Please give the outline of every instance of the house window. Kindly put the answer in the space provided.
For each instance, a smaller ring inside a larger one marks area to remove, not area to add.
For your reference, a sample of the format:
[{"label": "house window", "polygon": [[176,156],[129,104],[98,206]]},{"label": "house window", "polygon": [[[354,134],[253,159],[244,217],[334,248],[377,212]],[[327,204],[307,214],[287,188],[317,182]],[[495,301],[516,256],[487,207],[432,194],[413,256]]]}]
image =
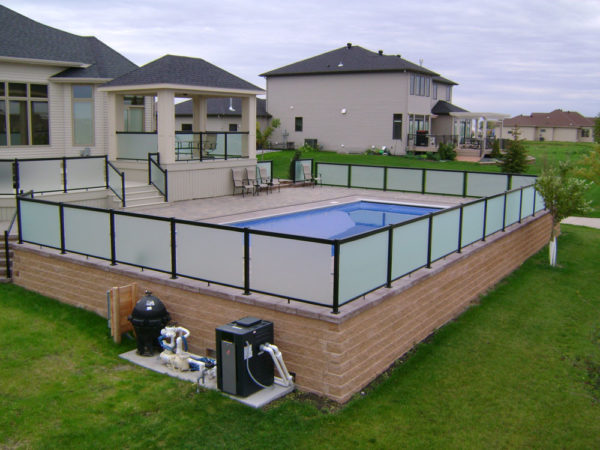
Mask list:
[{"label": "house window", "polygon": [[303,130],[303,118],[301,117],[296,117],[295,120],[295,131],[298,132],[302,132]]},{"label": "house window", "polygon": [[181,126],[181,131],[193,131],[192,124],[190,123],[183,123]]},{"label": "house window", "polygon": [[229,131],[232,132],[237,132],[238,130],[238,125],[235,123],[230,123],[229,126]]},{"label": "house window", "polygon": [[77,146],[94,145],[94,110],[93,87],[90,85],[75,85],[72,87],[73,133],[73,145]]},{"label": "house window", "polygon": [[410,95],[425,96],[430,97],[430,78],[422,75],[412,74],[410,76]]},{"label": "house window", "polygon": [[581,137],[584,138],[589,138],[590,136],[590,129],[581,129]]},{"label": "house window", "polygon": [[438,88],[438,86],[435,82],[433,85],[433,99],[437,99],[438,97],[438,92],[437,94]]},{"label": "house window", "polygon": [[446,101],[450,102],[451,100],[451,86],[446,86]]},{"label": "house window", "polygon": [[124,112],[124,130],[130,132],[144,132],[144,96],[124,96],[124,102],[125,107]]},{"label": "house window", "polygon": [[402,139],[402,114],[393,114],[393,138],[394,140],[398,140]]},{"label": "house window", "polygon": [[49,119],[47,85],[0,81],[0,146],[49,145]]}]

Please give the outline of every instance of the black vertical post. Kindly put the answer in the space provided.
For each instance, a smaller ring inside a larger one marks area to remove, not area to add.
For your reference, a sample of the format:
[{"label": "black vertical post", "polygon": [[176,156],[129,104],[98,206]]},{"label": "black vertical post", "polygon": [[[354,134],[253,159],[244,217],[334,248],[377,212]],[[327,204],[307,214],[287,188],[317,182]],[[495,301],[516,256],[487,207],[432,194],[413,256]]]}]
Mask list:
[{"label": "black vertical post", "polygon": [[177,276],[177,269],[176,246],[176,225],[175,218],[171,218],[170,221],[171,243],[171,278],[176,280]]},{"label": "black vertical post", "polygon": [[165,202],[168,202],[168,174],[167,169],[164,170],[165,190],[164,194]]},{"label": "black vertical post", "polygon": [[122,190],[122,205],[124,209],[126,206],[126,201],[125,197],[126,193],[125,178],[124,172],[123,172],[119,175],[121,176]]},{"label": "black vertical post", "polygon": [[507,182],[507,186],[506,191],[511,190],[512,186],[512,174],[508,174]]},{"label": "black vertical post", "polygon": [[147,166],[148,172],[148,185],[150,185],[152,184],[151,171],[151,157],[150,153],[146,156],[148,156],[148,168]]},{"label": "black vertical post", "polygon": [[339,314],[339,277],[340,255],[340,245],[339,240],[336,239],[334,242],[334,257],[333,290],[333,314]]},{"label": "black vertical post", "polygon": [[462,244],[462,239],[463,219],[463,212],[464,206],[462,205],[460,206],[459,221],[458,244],[458,248],[457,252],[461,254]]},{"label": "black vertical post", "polygon": [[521,223],[522,215],[522,211],[523,193],[523,187],[521,187],[520,192],[519,212],[519,217],[518,222]]},{"label": "black vertical post", "polygon": [[426,182],[426,169],[422,169],[422,182],[421,193],[424,194],[425,194]]},{"label": "black vertical post", "polygon": [[199,147],[200,161],[204,160],[203,159],[203,134],[201,131],[199,134],[200,136]]},{"label": "black vertical post", "polygon": [[[463,173],[463,190],[462,197],[466,197],[467,193],[468,174],[466,171],[464,172]],[[461,210],[462,212],[462,209]]]},{"label": "black vertical post", "polygon": [[428,221],[428,239],[427,260],[427,268],[431,268],[431,262],[432,244],[433,222],[433,217],[434,216],[430,215]]},{"label": "black vertical post", "polygon": [[15,158],[15,160],[13,166],[13,186],[15,190],[15,193],[18,194],[20,187],[19,165],[19,161]]},{"label": "black vertical post", "polygon": [[5,255],[6,273],[6,278],[9,279],[12,277],[11,270],[9,242],[9,235],[8,230],[4,230]]},{"label": "black vertical post", "polygon": [[250,237],[249,228],[244,228],[244,295],[250,295]]},{"label": "black vertical post", "polygon": [[388,228],[388,248],[387,271],[387,287],[391,289],[392,277],[393,252],[393,232],[394,228],[391,224]]},{"label": "black vertical post", "polygon": [[115,223],[115,215],[113,210],[111,209],[109,213],[110,214],[109,219],[110,217],[110,237],[111,241],[110,243],[111,249],[110,247],[111,255],[111,265],[116,265],[116,245],[115,240],[116,242]]},{"label": "black vertical post", "polygon": [[533,207],[532,216],[535,216],[536,208],[536,199],[537,195],[536,194],[537,192],[534,187],[533,198]]},{"label": "black vertical post", "polygon": [[224,146],[225,160],[229,159],[228,158],[228,133],[224,133]]},{"label": "black vertical post", "polygon": [[348,184],[347,186],[349,189],[352,185],[352,165],[350,165],[352,164],[348,165]]},{"label": "black vertical post", "polygon": [[386,167],[384,167],[384,173],[383,186],[383,190],[386,191],[387,191],[387,184],[388,172],[388,168]]},{"label": "black vertical post", "polygon": [[108,191],[109,187],[109,177],[108,160],[108,156],[105,155],[104,157],[105,161],[105,174],[106,188]]},{"label": "black vertical post", "polygon": [[485,241],[486,234],[487,214],[488,197],[486,197],[484,201],[484,207],[483,222],[483,226],[482,241]]},{"label": "black vertical post", "polygon": [[507,199],[507,195],[505,191],[504,195],[503,214],[503,222],[502,229],[503,233],[505,231],[506,221],[506,213]]},{"label": "black vertical post", "polygon": [[67,191],[67,161],[66,157],[61,158],[63,159],[63,190],[65,194]]},{"label": "black vertical post", "polygon": [[64,205],[63,203],[59,203],[59,209],[60,231],[60,240],[61,254],[65,254],[66,253],[65,246],[65,236],[64,215]]},{"label": "black vertical post", "polygon": [[21,208],[21,200],[19,196],[17,194],[16,199],[17,199],[16,208],[18,224],[18,239],[19,245],[23,243],[22,233],[22,229]]}]

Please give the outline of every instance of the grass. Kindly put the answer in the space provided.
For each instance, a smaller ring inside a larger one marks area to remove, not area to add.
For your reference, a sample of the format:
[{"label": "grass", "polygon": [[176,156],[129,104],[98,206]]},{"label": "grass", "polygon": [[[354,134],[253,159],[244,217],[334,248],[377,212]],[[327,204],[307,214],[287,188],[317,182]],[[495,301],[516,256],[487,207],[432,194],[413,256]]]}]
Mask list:
[{"label": "grass", "polygon": [[298,394],[280,401],[263,410],[252,410],[217,393],[205,391],[197,392],[193,385],[141,369],[118,358],[118,354],[135,347],[131,340],[117,346],[110,340],[105,320],[91,313],[71,307],[11,285],[0,285],[0,399],[0,447],[38,448],[156,448],[164,447],[191,448],[203,447],[220,448],[487,448],[491,447],[600,448],[600,301],[597,263],[600,259],[600,231],[565,225],[559,241],[559,269],[547,266],[547,250],[538,253],[455,321],[442,328],[425,343],[420,344],[400,363],[343,408],[320,408],[321,403]]},{"label": "grass", "polygon": [[[313,159],[320,162],[329,162],[347,164],[357,164],[387,166],[392,167],[425,168],[450,170],[469,171],[500,172],[500,167],[493,165],[481,165],[477,163],[454,161],[448,161],[442,162],[426,160],[418,157],[366,155],[358,154],[341,154],[324,151],[311,151],[302,153],[302,158]],[[529,166],[527,174],[539,175],[544,167],[564,160],[570,160],[577,168],[578,161],[590,152],[594,145],[590,143],[577,143],[525,141],[526,147],[529,155],[535,157],[535,162]],[[273,172],[275,177],[284,178],[289,178],[289,165],[294,152],[290,151],[267,153],[259,158],[273,161]],[[600,185],[595,184],[591,188],[585,197],[592,202],[592,210],[586,216],[591,217],[600,217]]]}]

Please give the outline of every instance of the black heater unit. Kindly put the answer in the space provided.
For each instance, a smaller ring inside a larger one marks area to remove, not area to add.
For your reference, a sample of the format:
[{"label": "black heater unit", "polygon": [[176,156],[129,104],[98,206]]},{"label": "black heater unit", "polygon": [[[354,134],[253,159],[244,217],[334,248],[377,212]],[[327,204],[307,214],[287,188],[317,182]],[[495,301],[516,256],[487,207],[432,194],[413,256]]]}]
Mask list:
[{"label": "black heater unit", "polygon": [[272,359],[269,353],[260,350],[261,345],[267,343],[273,343],[273,323],[252,317],[244,318],[216,328],[217,372],[217,385],[221,391],[234,395],[245,397],[265,387],[273,384],[274,378],[274,368]]}]

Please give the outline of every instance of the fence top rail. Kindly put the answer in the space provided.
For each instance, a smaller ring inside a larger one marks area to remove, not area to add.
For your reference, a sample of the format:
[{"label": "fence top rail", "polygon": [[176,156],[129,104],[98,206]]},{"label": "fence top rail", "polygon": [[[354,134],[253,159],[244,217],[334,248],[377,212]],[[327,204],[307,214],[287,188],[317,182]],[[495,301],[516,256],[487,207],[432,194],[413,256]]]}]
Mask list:
[{"label": "fence top rail", "polygon": [[536,175],[515,173],[490,172],[488,171],[472,171],[462,170],[442,169],[426,168],[412,167],[386,166],[377,165],[365,164],[344,163],[325,162],[317,161],[316,164],[319,165],[329,165],[346,166],[350,167],[354,166],[361,167],[370,167],[386,169],[414,170],[427,171],[450,172],[473,174],[505,175],[528,177],[536,178]]},{"label": "fence top rail", "polygon": [[157,133],[157,131],[149,131],[145,132],[139,131],[116,131],[116,133],[117,135],[122,134],[127,135],[125,134],[138,135],[156,135]]},{"label": "fence top rail", "polygon": [[29,158],[22,158],[4,159],[0,159],[0,163],[3,162],[10,162],[12,163],[16,161],[19,162],[42,161],[54,161],[73,160],[77,160],[100,159],[107,159],[107,155],[97,155],[95,156],[84,156],[62,157],[51,157]]},{"label": "fence top rail", "polygon": [[212,134],[233,134],[231,135],[240,134],[244,134],[246,135],[250,133],[247,131],[200,131],[202,132],[196,131],[186,131],[178,130],[174,132],[176,133],[174,134],[180,134],[185,135],[189,134],[193,135]]}]

